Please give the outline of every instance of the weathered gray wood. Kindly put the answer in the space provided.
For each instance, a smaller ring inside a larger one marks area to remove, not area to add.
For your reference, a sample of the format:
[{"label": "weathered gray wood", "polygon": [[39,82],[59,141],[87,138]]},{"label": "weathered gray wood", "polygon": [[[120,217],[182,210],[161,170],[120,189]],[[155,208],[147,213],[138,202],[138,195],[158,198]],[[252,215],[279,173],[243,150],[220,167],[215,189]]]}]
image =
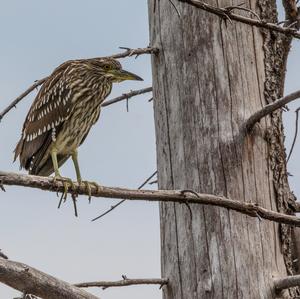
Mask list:
[{"label": "weathered gray wood", "polygon": [[9,260],[4,259],[0,259],[0,282],[4,283],[10,286],[15,289],[27,294],[32,294],[40,297],[46,299],[98,299],[100,298],[91,294],[72,285],[47,274],[40,271],[27,265]]},{"label": "weathered gray wood", "polygon": [[288,276],[283,278],[279,278],[275,279],[274,283],[275,285],[275,289],[279,292],[284,289],[296,286],[300,286],[300,275],[295,275],[293,276]]},{"label": "weathered gray wood", "polygon": [[[187,205],[188,204],[194,204],[218,206],[239,212],[246,215],[257,218],[261,220],[264,219],[284,224],[300,227],[300,218],[293,215],[287,215],[283,213],[279,213],[270,209],[266,209],[251,202],[246,202],[234,200],[220,196],[209,194],[204,194],[192,192],[188,190],[139,190],[114,187],[99,186],[99,189],[95,186],[91,186],[91,196],[98,198],[104,197],[107,198],[120,198],[126,200],[142,200],[152,202],[173,202]],[[0,171],[0,188],[3,185],[13,185],[34,188],[56,192],[64,192],[63,182],[58,180],[53,181],[53,178],[4,172]],[[79,184],[75,181],[72,186],[74,187],[67,190],[68,193],[73,194],[89,195],[89,192],[84,184]]]},{"label": "weathered gray wood", "polygon": [[[277,86],[278,93],[267,94],[265,84],[273,66],[266,65],[265,52],[269,45],[266,40],[269,36],[246,24],[224,22],[221,18],[186,4],[173,1],[180,13],[180,18],[169,0],[149,0],[150,42],[151,46],[159,48],[159,55],[152,57],[154,105],[157,145],[159,189],[192,189],[196,191],[221,195],[245,202],[252,202],[277,211],[277,194],[274,190],[273,181],[278,179],[278,174],[273,172],[274,166],[270,162],[270,139],[264,138],[269,124],[280,127],[280,116],[271,122],[269,118],[263,119],[253,132],[242,139],[237,137],[248,117],[274,99],[273,95],[282,96],[282,82],[284,75],[272,78],[272,88]],[[164,299],[243,298],[276,298],[272,276],[286,276],[287,272],[282,252],[278,225],[259,221],[243,215],[213,207],[185,206],[174,203],[160,203],[162,262],[162,277],[169,277],[169,284],[164,289]],[[255,10],[259,4],[264,17],[273,17],[274,2],[249,0],[245,3],[247,7]],[[241,4],[238,0],[210,1],[211,5],[222,7]],[[280,169],[279,179],[287,190],[279,193],[289,196],[284,165]],[[278,157],[284,158],[283,147],[279,135]],[[274,59],[273,52],[269,51],[270,60]],[[282,129],[275,130],[276,134],[282,134]],[[281,66],[279,59],[275,67]]]},{"label": "weathered gray wood", "polygon": [[120,287],[136,285],[158,285],[162,287],[168,283],[168,279],[161,278],[159,279],[156,278],[152,279],[129,279],[125,277],[121,280],[117,281],[100,281],[86,282],[74,284],[74,286],[80,287],[81,288],[96,287],[100,287],[103,289],[105,289],[113,287]]}]

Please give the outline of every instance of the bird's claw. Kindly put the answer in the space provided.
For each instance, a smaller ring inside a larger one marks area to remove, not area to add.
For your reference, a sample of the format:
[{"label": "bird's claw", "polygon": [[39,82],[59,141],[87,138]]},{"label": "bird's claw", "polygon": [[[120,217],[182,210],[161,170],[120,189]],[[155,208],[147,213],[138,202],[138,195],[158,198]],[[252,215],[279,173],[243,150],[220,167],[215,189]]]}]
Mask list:
[{"label": "bird's claw", "polygon": [[64,191],[63,191],[59,205],[59,207],[60,207],[62,200],[66,201],[69,189],[70,186],[72,190],[75,190],[75,185],[73,181],[69,178],[59,176],[55,175],[53,180],[54,182],[56,181],[60,181],[62,182],[64,187]]},{"label": "bird's claw", "polygon": [[86,189],[88,193],[88,197],[89,203],[91,203],[92,191],[92,190],[91,186],[93,185],[97,190],[98,192],[101,188],[101,187],[98,183],[94,182],[85,181],[81,181],[80,184],[84,184]]}]

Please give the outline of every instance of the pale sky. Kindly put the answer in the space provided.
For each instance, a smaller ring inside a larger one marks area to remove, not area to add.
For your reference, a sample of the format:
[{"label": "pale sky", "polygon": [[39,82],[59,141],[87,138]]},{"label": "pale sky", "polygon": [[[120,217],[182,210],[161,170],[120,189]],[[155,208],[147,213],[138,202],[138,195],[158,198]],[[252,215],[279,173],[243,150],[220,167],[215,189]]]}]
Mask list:
[{"label": "pale sky", "polygon": [[[54,193],[17,187],[6,187],[7,193],[0,193],[0,248],[13,260],[23,262],[71,283],[100,280],[119,280],[123,274],[131,278],[145,278],[160,277],[160,242],[158,205],[144,202],[127,202],[98,222],[91,223],[90,220],[104,211],[117,201],[109,199],[94,199],[89,206],[86,196],[78,199],[79,218],[75,218],[70,200],[58,211],[57,206],[59,200]],[[149,42],[148,31],[147,0],[74,1],[0,0],[0,31],[1,37],[0,60],[0,111],[36,80],[50,74],[56,66],[68,59],[104,56],[119,52],[118,46],[145,47]],[[127,114],[125,101],[103,109],[99,122],[95,126],[79,152],[82,174],[85,179],[99,182],[104,185],[135,188],[156,170],[154,123],[152,103],[148,102],[152,94],[147,94],[130,100]],[[14,147],[20,136],[22,124],[36,92],[34,92],[0,122],[0,170],[18,172],[18,163],[12,163]],[[114,86],[111,98],[134,89],[140,89],[151,85],[151,69],[149,56],[142,56],[137,59],[130,58],[121,61],[125,69],[134,72],[144,78],[145,82],[127,82]],[[104,290],[94,288],[93,293],[105,299],[156,299],[161,298],[161,291],[155,286],[137,286]],[[300,86],[298,81],[300,47],[297,40],[292,49],[288,67],[286,93],[297,90]],[[300,195],[299,181],[299,161],[300,139],[289,164],[289,170],[294,176],[289,179],[296,195]],[[291,111],[285,114],[285,120],[287,140],[286,145],[289,148],[294,130],[294,111],[300,103],[290,105]],[[0,284],[0,298],[9,299],[18,296],[19,292]],[[75,178],[75,174],[71,161],[61,168],[62,175]]]}]

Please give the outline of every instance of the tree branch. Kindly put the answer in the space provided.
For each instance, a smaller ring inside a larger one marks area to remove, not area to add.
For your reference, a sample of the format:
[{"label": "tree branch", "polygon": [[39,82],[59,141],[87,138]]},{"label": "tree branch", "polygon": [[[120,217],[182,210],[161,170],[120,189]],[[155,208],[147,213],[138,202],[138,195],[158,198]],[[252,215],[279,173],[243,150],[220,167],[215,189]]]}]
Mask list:
[{"label": "tree branch", "polygon": [[249,117],[245,123],[243,127],[244,128],[248,131],[252,129],[255,124],[255,123],[259,122],[262,118],[270,114],[276,110],[297,99],[300,98],[300,90],[297,91],[292,93],[286,96],[281,98],[274,102],[267,105],[260,110],[256,112]]},{"label": "tree branch", "polygon": [[119,48],[125,50],[124,52],[116,54],[109,56],[106,57],[108,58],[112,58],[117,59],[134,56],[138,57],[139,56],[143,54],[152,54],[157,55],[159,51],[157,48],[151,47],[143,48],[139,48],[133,49],[125,47],[121,47]]},{"label": "tree branch", "polygon": [[299,29],[299,14],[297,6],[297,1],[293,0],[282,0],[282,2],[285,12],[285,20],[286,18],[285,26],[289,26],[292,24],[293,24],[295,28]]},{"label": "tree branch", "polygon": [[282,33],[293,37],[297,39],[300,39],[300,33],[295,30],[295,29],[287,27],[282,27],[276,24],[272,23],[267,23],[263,21],[246,17],[236,14],[232,13],[230,9],[225,8],[221,8],[213,6],[201,1],[197,0],[178,0],[179,2],[186,3],[193,6],[219,16],[225,19],[234,20],[242,23],[261,28],[264,28],[273,31]]},{"label": "tree branch", "polygon": [[295,111],[296,115],[295,126],[295,131],[293,140],[290,151],[289,152],[287,159],[287,163],[288,162],[293,152],[294,147],[297,139],[298,134],[298,130],[299,114],[300,108],[297,108]]},{"label": "tree branch", "polygon": [[[125,49],[125,51],[111,56],[106,56],[106,58],[113,58],[117,59],[121,58],[130,57],[136,55],[136,57],[143,54],[155,54],[159,53],[157,48],[148,47],[146,48],[140,48],[134,49],[126,48],[122,48],[120,49]],[[29,94],[36,88],[43,84],[46,80],[49,77],[45,77],[37,81],[25,91],[9,104],[0,114],[0,122],[7,113],[13,108],[24,98]],[[120,99],[123,96],[116,98],[119,99],[114,101],[117,102],[131,97],[135,95],[130,95],[124,98]],[[113,103],[112,100],[105,102],[107,103],[106,104],[102,106],[107,106]],[[151,91],[140,92],[140,93],[135,94],[138,95],[143,93],[150,92]],[[134,94],[134,91],[130,92]],[[149,89],[146,88],[145,90]]]},{"label": "tree branch", "polygon": [[106,289],[110,287],[121,287],[133,285],[150,285],[155,284],[160,285],[160,288],[168,283],[168,279],[163,279],[165,278],[159,279],[128,279],[125,275],[123,280],[116,281],[110,282],[112,281],[100,281],[90,282],[80,283],[74,284],[74,286],[82,288],[93,287],[101,287],[104,289]]},{"label": "tree branch", "polygon": [[12,101],[10,105],[3,110],[0,114],[0,123],[2,119],[12,108],[16,107],[16,105],[24,98],[35,89],[39,86],[43,84],[46,80],[49,77],[45,77],[45,78],[38,80],[24,92],[14,100]]},{"label": "tree branch", "polygon": [[[116,198],[131,200],[141,200],[153,202],[173,202],[185,204],[202,204],[222,207],[230,209],[252,217],[256,217],[265,219],[280,223],[283,223],[293,225],[300,227],[300,218],[290,215],[288,215],[269,210],[249,202],[242,202],[215,195],[207,194],[202,194],[189,190],[179,191],[181,190],[136,190],[121,188],[104,187],[98,188],[92,185],[91,188],[91,195],[95,197]],[[59,181],[53,181],[53,178],[26,175],[22,174],[4,172],[0,171],[0,184],[21,186],[35,188],[43,190],[47,190],[53,192],[63,192],[64,190],[63,182]],[[88,195],[88,191],[83,184],[79,185],[74,182],[74,189],[67,192],[71,194],[74,193],[84,195]]]},{"label": "tree branch", "polygon": [[45,299],[54,299],[52,298],[61,299],[99,299],[99,298],[80,289],[72,285],[24,264],[4,259],[0,259],[0,281],[5,284],[24,293],[28,294],[32,294]]},{"label": "tree branch", "polygon": [[[126,199],[124,199],[120,201],[116,204],[112,206],[111,207],[111,208],[107,210],[103,213],[95,218],[92,219],[92,221],[95,221],[103,217],[114,210],[115,209],[126,201]],[[142,189],[157,173],[157,169],[153,174],[144,181],[138,188],[138,190]]]},{"label": "tree branch", "polygon": [[274,280],[275,289],[278,293],[279,292],[284,289],[287,289],[293,287],[300,286],[300,275],[295,275],[293,276],[289,276],[281,278],[278,278]]},{"label": "tree branch", "polygon": [[139,90],[135,90],[128,93],[125,93],[120,96],[103,102],[102,107],[105,107],[118,102],[129,99],[130,98],[139,95],[147,93],[152,92],[152,87],[148,87],[148,88],[141,89]]}]

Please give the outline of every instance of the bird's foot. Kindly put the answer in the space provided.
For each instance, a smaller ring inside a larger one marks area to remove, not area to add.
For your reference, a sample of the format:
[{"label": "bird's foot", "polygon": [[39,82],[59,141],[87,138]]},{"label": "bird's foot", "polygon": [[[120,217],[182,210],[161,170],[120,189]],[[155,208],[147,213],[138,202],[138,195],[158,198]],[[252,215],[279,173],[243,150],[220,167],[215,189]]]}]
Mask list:
[{"label": "bird's foot", "polygon": [[75,185],[73,181],[69,178],[60,176],[61,175],[55,175],[53,179],[54,183],[56,181],[60,181],[62,182],[64,187],[64,191],[63,191],[59,205],[59,207],[60,207],[62,200],[66,201],[68,193],[69,188],[70,186],[72,190],[75,190]]},{"label": "bird's foot", "polygon": [[88,193],[88,197],[89,203],[91,203],[92,191],[91,185],[92,186],[94,186],[97,190],[97,191],[101,190],[101,186],[98,183],[94,182],[84,181],[80,181],[79,184],[84,184],[86,189]]}]

